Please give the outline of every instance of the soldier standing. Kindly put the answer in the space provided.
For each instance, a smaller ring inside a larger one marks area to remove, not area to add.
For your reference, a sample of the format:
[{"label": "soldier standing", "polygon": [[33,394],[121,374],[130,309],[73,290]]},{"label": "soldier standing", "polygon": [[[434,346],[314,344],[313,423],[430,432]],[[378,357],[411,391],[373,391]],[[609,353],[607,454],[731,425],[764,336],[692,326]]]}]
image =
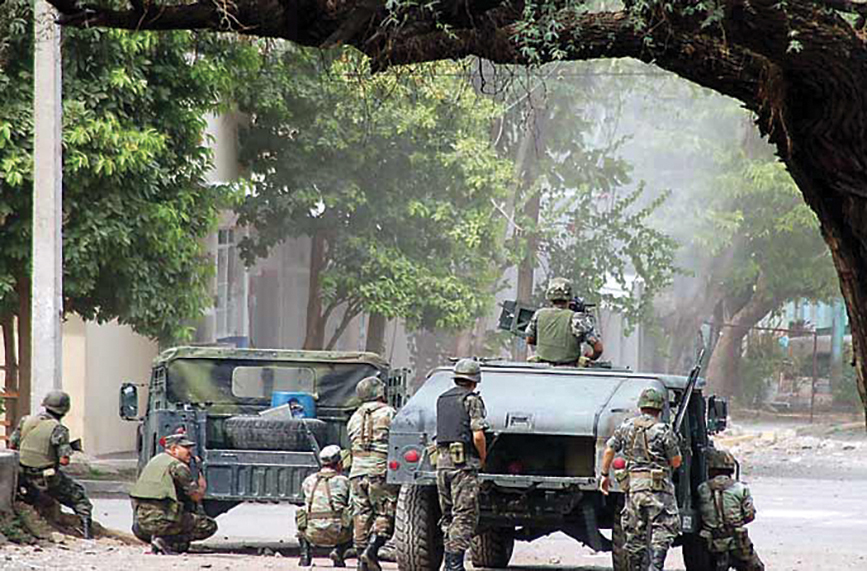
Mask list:
[{"label": "soldier standing", "polygon": [[453,377],[456,386],[439,396],[437,403],[437,487],[442,517],[440,524],[444,535],[445,571],[464,571],[464,555],[469,547],[479,519],[478,493],[479,489],[478,474],[486,459],[487,451],[484,431],[488,428],[484,403],[481,397],[475,390],[481,379],[481,369],[479,363],[472,359],[462,359],[454,366]]},{"label": "soldier standing", "polygon": [[642,415],[625,420],[609,439],[603,456],[601,490],[607,496],[610,484],[608,473],[616,453],[621,452],[627,462],[628,486],[625,506],[621,517],[626,536],[625,547],[628,555],[630,571],[643,571],[642,566],[647,548],[647,532],[650,528],[650,571],[662,571],[667,552],[680,531],[679,515],[671,472],[681,465],[682,460],[676,438],[670,426],[661,420],[661,414],[664,407],[664,395],[655,388],[646,388],[637,401]]},{"label": "soldier standing", "polygon": [[392,535],[399,486],[386,484],[388,441],[391,423],[397,411],[386,403],[385,383],[377,377],[368,377],[358,382],[355,393],[362,403],[349,420],[348,431],[351,442],[352,463],[350,473],[351,499],[354,517],[353,541],[358,555],[358,570],[382,571],[378,558],[380,549]]},{"label": "soldier standing", "polygon": [[345,567],[345,553],[352,543],[352,526],[350,500],[350,479],[342,474],[341,451],[340,446],[330,445],[322,449],[319,456],[322,467],[318,473],[309,475],[301,485],[306,500],[304,507],[296,512],[296,521],[301,554],[299,564],[306,567],[312,565],[312,546],[333,547],[330,555],[335,567]]},{"label": "soldier standing", "polygon": [[217,532],[217,522],[205,514],[200,504],[206,490],[206,482],[201,471],[197,481],[193,481],[190,465],[194,443],[182,433],[175,433],[165,437],[165,451],[153,457],[144,468],[129,494],[131,499],[134,514],[133,533],[140,539],[151,544],[153,552],[157,554],[171,554],[186,551],[191,541],[204,540]]},{"label": "soldier standing", "polygon": [[717,571],[727,571],[732,567],[739,571],[764,571],[764,566],[754,549],[745,526],[754,520],[756,512],[749,490],[745,485],[732,478],[735,468],[735,459],[729,452],[710,449],[708,453],[709,480],[701,484],[698,489],[699,505],[702,517],[702,530],[699,534],[707,540],[709,551],[713,554]]},{"label": "soldier standing", "polygon": [[20,485],[26,492],[26,500],[36,502],[42,493],[52,498],[62,505],[72,508],[81,520],[85,539],[92,539],[91,517],[92,506],[82,485],[64,473],[60,467],[69,465],[74,446],[70,442],[68,429],[61,423],[61,419],[69,412],[71,404],[69,395],[63,391],[55,390],[49,392],[44,398],[42,404],[45,410],[37,415],[23,417],[10,438],[10,447],[19,450],[20,472]]},{"label": "soldier standing", "polygon": [[[532,317],[526,329],[528,344],[535,346],[535,352],[538,360],[556,365],[583,365],[598,358],[603,353],[603,345],[595,330],[595,321],[592,315],[584,311],[574,311],[568,307],[572,296],[572,283],[567,279],[558,277],[551,280],[547,286],[546,296],[553,306],[537,310]],[[582,343],[587,343],[590,347],[590,351],[582,354]]]}]

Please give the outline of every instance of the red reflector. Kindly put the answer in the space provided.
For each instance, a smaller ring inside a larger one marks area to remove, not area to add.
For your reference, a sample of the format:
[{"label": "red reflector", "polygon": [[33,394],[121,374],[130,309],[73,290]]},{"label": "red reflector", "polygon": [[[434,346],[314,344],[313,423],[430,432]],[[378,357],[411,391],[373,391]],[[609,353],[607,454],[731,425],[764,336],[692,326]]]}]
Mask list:
[{"label": "red reflector", "polygon": [[393,461],[389,462],[388,466],[390,470],[394,471],[399,470],[400,466],[399,462],[392,460]]},{"label": "red reflector", "polygon": [[420,455],[418,451],[414,449],[409,449],[404,455],[404,460],[410,463],[417,463],[420,459]]},{"label": "red reflector", "polygon": [[625,468],[626,464],[625,459],[621,457],[616,457],[618,458],[615,458],[612,465],[615,470],[621,470]]}]

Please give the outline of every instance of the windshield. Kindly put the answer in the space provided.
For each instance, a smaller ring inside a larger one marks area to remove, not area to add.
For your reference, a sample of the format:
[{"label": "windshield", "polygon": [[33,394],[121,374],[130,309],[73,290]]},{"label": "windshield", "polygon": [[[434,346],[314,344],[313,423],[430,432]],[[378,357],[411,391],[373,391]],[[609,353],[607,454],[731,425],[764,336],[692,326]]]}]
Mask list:
[{"label": "windshield", "polygon": [[373,365],[361,363],[301,363],[233,360],[223,359],[177,359],[169,363],[166,384],[168,398],[171,402],[180,403],[269,405],[272,391],[289,391],[308,392],[316,395],[318,406],[355,407],[355,386],[364,377],[377,374],[378,370]]}]

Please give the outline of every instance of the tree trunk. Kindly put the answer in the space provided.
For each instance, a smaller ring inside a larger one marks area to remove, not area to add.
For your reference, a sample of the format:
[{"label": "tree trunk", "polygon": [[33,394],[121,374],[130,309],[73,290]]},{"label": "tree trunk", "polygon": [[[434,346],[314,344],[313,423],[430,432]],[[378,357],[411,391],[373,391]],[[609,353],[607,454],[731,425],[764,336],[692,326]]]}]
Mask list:
[{"label": "tree trunk", "polygon": [[[0,326],[2,330],[4,344],[5,382],[5,391],[12,393],[19,392],[17,352],[16,347],[15,318],[14,313],[8,313],[0,316]],[[18,398],[5,399],[5,420],[9,423],[4,433],[8,437],[22,416]]]},{"label": "tree trunk", "polygon": [[31,392],[32,388],[31,379],[31,314],[31,286],[29,276],[20,276],[16,283],[16,290],[19,302],[18,321],[18,389],[19,393],[18,406],[18,414],[23,416],[32,412]]},{"label": "tree trunk", "polygon": [[707,367],[708,386],[710,391],[726,397],[741,396],[741,378],[739,372],[741,357],[741,346],[743,339],[756,324],[781,303],[780,299],[769,295],[764,286],[764,278],[760,276],[753,294],[745,304],[724,324],[718,324],[721,328],[720,336]]},{"label": "tree trunk", "polygon": [[325,265],[326,241],[323,231],[316,231],[311,238],[311,253],[306,322],[306,334],[303,349],[308,350],[320,350],[324,347],[325,339],[325,329],[327,322],[327,317],[323,316],[320,277]]},{"label": "tree trunk", "polygon": [[387,320],[382,314],[371,314],[368,319],[365,351],[372,352],[384,356],[385,352],[385,332]]}]

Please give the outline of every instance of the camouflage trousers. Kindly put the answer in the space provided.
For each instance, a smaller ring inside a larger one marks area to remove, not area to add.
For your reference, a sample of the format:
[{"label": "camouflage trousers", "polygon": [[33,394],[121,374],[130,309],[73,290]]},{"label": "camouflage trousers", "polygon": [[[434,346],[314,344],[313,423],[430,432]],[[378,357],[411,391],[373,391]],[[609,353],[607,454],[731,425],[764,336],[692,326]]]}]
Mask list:
[{"label": "camouflage trousers", "polygon": [[764,571],[764,564],[758,556],[745,528],[738,528],[742,531],[735,537],[731,537],[726,541],[708,539],[709,548],[714,558],[716,571],[727,571],[731,568],[741,571]]},{"label": "camouflage trousers", "polygon": [[166,538],[171,542],[186,542],[203,540],[215,534],[217,530],[217,524],[215,520],[206,515],[200,507],[193,511],[185,509],[177,502],[170,500],[150,500],[132,499],[134,518],[132,532],[142,541],[149,542],[154,536]]},{"label": "camouflage trousers", "polygon": [[86,494],[85,488],[78,482],[57,468],[53,476],[44,476],[44,471],[21,466],[18,485],[25,489],[27,502],[37,503],[41,495],[46,495],[64,506],[71,508],[80,518],[91,518],[93,506]]},{"label": "camouflage trousers", "polygon": [[479,490],[478,471],[474,469],[438,469],[437,474],[437,488],[442,517],[440,521],[440,526],[443,534],[445,551],[451,553],[465,552],[470,546],[472,538],[475,534],[479,519]]},{"label": "camouflage trousers", "polygon": [[675,497],[672,493],[647,490],[630,491],[627,495],[626,503],[622,513],[622,525],[625,532],[625,547],[631,561],[642,561],[648,547],[648,534],[650,538],[649,546],[652,551],[667,551],[680,533],[680,519]]},{"label": "camouflage trousers", "polygon": [[353,543],[357,550],[365,549],[372,534],[389,539],[393,533],[395,512],[399,490],[399,486],[386,483],[386,478],[384,474],[380,476],[365,475],[355,477],[350,480],[351,491],[350,498],[353,514]]},{"label": "camouflage trousers", "polygon": [[310,520],[306,508],[297,508],[296,513],[296,525],[298,538],[307,540],[310,544],[320,547],[334,547],[346,544],[353,540],[353,529],[351,513],[349,508],[344,512],[342,517],[326,518]]}]

